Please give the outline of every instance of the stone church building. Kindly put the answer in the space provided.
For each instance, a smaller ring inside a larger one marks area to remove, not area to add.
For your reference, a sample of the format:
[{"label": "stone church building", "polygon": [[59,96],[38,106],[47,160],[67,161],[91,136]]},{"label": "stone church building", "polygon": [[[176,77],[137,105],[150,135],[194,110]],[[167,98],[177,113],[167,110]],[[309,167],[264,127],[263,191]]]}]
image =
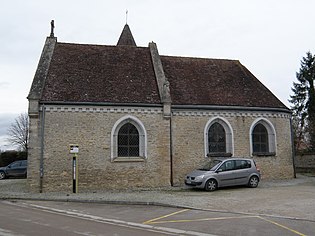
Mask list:
[{"label": "stone church building", "polygon": [[146,47],[138,47],[126,23],[116,45],[99,45],[66,43],[58,42],[52,29],[51,35],[47,37],[28,97],[29,103],[30,132],[28,166],[28,184],[33,191],[47,192],[52,191],[71,192],[73,184],[73,154],[69,152],[71,144],[79,147],[77,158],[77,178],[79,191],[90,191],[102,189],[139,188],[173,186],[183,185],[185,174],[213,158],[234,156],[254,158],[261,171],[263,179],[290,178],[294,176],[292,153],[292,146],[290,122],[291,116],[290,110],[273,95],[248,69],[237,60],[215,59],[159,55],[156,43],[152,42]]}]

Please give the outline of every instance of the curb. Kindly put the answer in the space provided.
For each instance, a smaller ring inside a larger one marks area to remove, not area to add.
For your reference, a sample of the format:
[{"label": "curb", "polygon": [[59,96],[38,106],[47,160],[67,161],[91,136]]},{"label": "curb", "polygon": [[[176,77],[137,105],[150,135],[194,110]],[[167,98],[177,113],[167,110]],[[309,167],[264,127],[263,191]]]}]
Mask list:
[{"label": "curb", "polygon": [[193,210],[213,212],[221,213],[234,214],[254,216],[269,217],[283,219],[295,220],[311,222],[315,222],[315,220],[305,218],[297,217],[283,216],[271,214],[254,213],[246,212],[242,212],[232,211],[213,209],[201,208],[183,205],[177,204],[170,204],[151,201],[142,202],[140,201],[107,200],[84,199],[76,199],[72,198],[62,199],[43,198],[29,197],[0,197],[0,200],[13,201],[20,201],[18,200],[31,201],[63,202],[86,203],[105,204],[128,205],[139,205],[146,206],[144,205],[153,206],[168,207],[177,208],[181,208]]}]

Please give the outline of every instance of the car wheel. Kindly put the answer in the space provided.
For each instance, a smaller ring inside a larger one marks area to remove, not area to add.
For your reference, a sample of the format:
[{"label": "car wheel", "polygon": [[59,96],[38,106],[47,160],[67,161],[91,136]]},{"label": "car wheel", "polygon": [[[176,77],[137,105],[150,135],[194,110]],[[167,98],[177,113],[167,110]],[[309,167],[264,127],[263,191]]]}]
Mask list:
[{"label": "car wheel", "polygon": [[0,174],[0,179],[4,179],[6,177],[5,173],[1,171]]},{"label": "car wheel", "polygon": [[252,176],[249,180],[248,186],[252,188],[256,188],[257,187],[259,182],[259,178],[256,176]]},{"label": "car wheel", "polygon": [[213,179],[209,179],[209,181],[208,179],[205,185],[205,190],[210,191],[215,191],[217,188],[217,181]]}]

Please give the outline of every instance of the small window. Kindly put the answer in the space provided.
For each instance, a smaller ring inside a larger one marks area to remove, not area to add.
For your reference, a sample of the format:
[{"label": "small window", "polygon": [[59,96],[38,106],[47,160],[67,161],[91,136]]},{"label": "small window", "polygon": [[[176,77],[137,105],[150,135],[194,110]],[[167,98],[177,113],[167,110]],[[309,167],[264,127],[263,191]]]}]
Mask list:
[{"label": "small window", "polygon": [[251,168],[251,164],[250,161],[242,160],[236,160],[235,163],[235,169],[242,169]]},{"label": "small window", "polygon": [[223,170],[221,171],[227,171],[234,170],[235,166],[234,161],[227,161],[219,168]]},{"label": "small window", "polygon": [[276,154],[276,133],[273,125],[269,120],[262,118],[261,119],[257,119],[252,125],[250,131],[251,147],[251,151],[252,155],[257,156],[275,156]]},{"label": "small window", "polygon": [[21,164],[21,162],[15,162],[11,164],[10,167],[13,168],[19,167]]},{"label": "small window", "polygon": [[217,122],[210,126],[208,138],[209,138],[209,152],[212,153],[225,153],[226,151],[226,136],[224,128],[222,125]]},{"label": "small window", "polygon": [[269,153],[268,134],[267,130],[264,125],[260,124],[257,124],[254,129],[253,132],[252,136],[253,144],[253,152],[256,153]]},{"label": "small window", "polygon": [[27,161],[25,159],[23,162],[22,160],[21,166],[27,166]]},{"label": "small window", "polygon": [[121,157],[134,157],[139,156],[139,133],[137,129],[134,125],[130,123],[125,123],[120,129],[118,133],[118,156]]},{"label": "small window", "polygon": [[231,126],[228,121],[223,118],[217,117],[210,119],[207,123],[204,130],[204,138],[205,156],[208,157],[231,157],[233,152],[233,131]]},{"label": "small window", "polygon": [[144,126],[142,122],[137,118],[133,116],[128,115],[123,117],[116,121],[112,129],[111,136],[111,162],[119,162],[130,161],[135,162],[144,161],[147,157],[147,134]]}]

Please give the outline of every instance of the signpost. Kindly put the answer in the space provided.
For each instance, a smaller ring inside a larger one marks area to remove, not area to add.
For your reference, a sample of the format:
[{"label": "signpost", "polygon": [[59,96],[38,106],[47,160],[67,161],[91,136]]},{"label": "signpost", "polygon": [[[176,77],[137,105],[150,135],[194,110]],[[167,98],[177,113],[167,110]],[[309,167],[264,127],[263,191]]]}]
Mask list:
[{"label": "signpost", "polygon": [[70,154],[73,154],[72,168],[73,178],[73,193],[78,193],[78,164],[77,155],[79,152],[79,146],[75,144],[70,144]]}]

